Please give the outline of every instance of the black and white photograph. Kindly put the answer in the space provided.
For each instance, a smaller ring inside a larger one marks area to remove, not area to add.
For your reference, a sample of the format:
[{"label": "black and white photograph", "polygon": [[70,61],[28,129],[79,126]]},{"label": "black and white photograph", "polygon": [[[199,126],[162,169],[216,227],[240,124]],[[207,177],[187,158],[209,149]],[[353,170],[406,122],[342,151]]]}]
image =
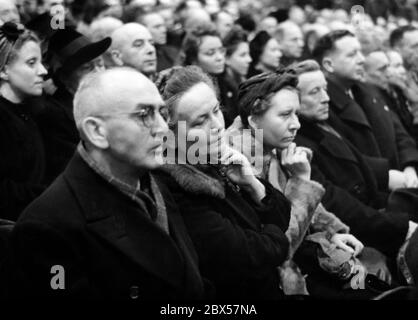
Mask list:
[{"label": "black and white photograph", "polygon": [[34,300],[49,302],[80,300],[123,301],[148,309],[146,319],[189,318],[220,316],[254,319],[268,313],[279,314],[283,306],[316,301],[418,301],[418,0],[0,0],[0,302]]}]

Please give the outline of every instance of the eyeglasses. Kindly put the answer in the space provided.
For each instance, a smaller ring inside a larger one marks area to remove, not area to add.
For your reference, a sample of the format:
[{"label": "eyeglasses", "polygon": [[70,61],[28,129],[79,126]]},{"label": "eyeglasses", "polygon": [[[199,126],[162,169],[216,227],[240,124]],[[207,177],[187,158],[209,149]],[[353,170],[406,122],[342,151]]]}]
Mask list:
[{"label": "eyeglasses", "polygon": [[[96,117],[109,117],[109,118],[122,116],[126,115],[136,120],[141,122],[145,127],[150,128],[154,126],[156,122],[156,110],[155,106],[151,105],[143,105],[140,110],[134,112],[124,113],[106,114],[96,115]],[[165,106],[161,106],[158,108],[158,112],[163,119],[166,123],[170,120],[169,109]]]}]

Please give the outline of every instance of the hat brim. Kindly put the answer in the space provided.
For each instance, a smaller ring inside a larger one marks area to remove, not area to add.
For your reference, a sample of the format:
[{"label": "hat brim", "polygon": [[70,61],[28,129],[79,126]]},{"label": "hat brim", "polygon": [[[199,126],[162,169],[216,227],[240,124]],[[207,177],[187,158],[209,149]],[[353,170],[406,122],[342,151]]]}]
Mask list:
[{"label": "hat brim", "polygon": [[85,46],[76,52],[75,54],[68,58],[56,72],[70,72],[84,64],[98,57],[104,53],[110,47],[111,43],[111,37],[106,37],[106,38],[97,42],[92,43]]}]

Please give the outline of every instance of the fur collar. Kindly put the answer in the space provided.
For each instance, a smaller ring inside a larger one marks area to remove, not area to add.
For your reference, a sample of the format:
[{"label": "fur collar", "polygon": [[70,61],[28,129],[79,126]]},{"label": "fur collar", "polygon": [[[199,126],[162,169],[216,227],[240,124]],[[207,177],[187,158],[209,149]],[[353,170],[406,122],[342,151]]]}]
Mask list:
[{"label": "fur collar", "polygon": [[190,193],[198,195],[207,195],[225,200],[225,184],[220,178],[216,177],[216,168],[205,166],[194,166],[186,164],[184,165],[165,165],[160,169],[170,175],[177,183],[181,188]]}]

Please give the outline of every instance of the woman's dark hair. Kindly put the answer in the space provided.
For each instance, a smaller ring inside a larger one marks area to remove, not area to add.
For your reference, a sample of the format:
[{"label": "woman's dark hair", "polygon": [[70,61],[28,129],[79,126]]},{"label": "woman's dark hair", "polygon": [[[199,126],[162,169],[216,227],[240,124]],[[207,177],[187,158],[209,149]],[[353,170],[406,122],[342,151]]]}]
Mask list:
[{"label": "woman's dark hair", "polygon": [[[180,67],[176,67],[172,69],[170,73],[168,73],[168,80],[165,82],[164,87],[159,87],[161,93],[162,91],[162,96],[165,101],[170,113],[172,119],[175,121],[175,109],[177,108],[177,104],[180,98],[189,90],[196,85],[200,83],[205,83],[216,92],[214,84],[208,75],[199,67],[194,65],[192,66]],[[170,127],[173,127],[174,123],[169,123]]]},{"label": "woman's dark hair", "polygon": [[39,38],[32,32],[26,29],[21,25],[10,22],[7,22],[0,27],[0,71],[8,64],[12,63],[16,58],[19,51],[23,46],[26,42],[32,41],[40,44]]},{"label": "woman's dark hair", "polygon": [[252,60],[249,67],[248,76],[250,76],[260,73],[256,69],[257,64],[259,63],[260,57],[262,54],[269,40],[272,39],[271,35],[267,32],[263,30],[263,31],[258,32],[254,38],[249,44],[249,49]]},{"label": "woman's dark hair", "polygon": [[264,73],[253,77],[245,81],[239,86],[238,103],[238,109],[242,123],[247,127],[249,126],[248,117],[252,115],[259,116],[263,115],[270,107],[272,97],[278,92],[283,89],[297,90],[298,79],[296,74],[290,67],[273,73]]},{"label": "woman's dark hair", "polygon": [[202,42],[203,37],[207,36],[211,36],[221,38],[214,25],[210,23],[205,23],[188,32],[185,37],[182,44],[182,55],[183,65],[185,66],[194,64],[196,62],[200,46]]},{"label": "woman's dark hair", "polygon": [[226,56],[229,57],[235,52],[240,44],[248,41],[247,38],[247,33],[239,26],[234,26],[227,34],[223,40],[223,44],[226,50]]}]

